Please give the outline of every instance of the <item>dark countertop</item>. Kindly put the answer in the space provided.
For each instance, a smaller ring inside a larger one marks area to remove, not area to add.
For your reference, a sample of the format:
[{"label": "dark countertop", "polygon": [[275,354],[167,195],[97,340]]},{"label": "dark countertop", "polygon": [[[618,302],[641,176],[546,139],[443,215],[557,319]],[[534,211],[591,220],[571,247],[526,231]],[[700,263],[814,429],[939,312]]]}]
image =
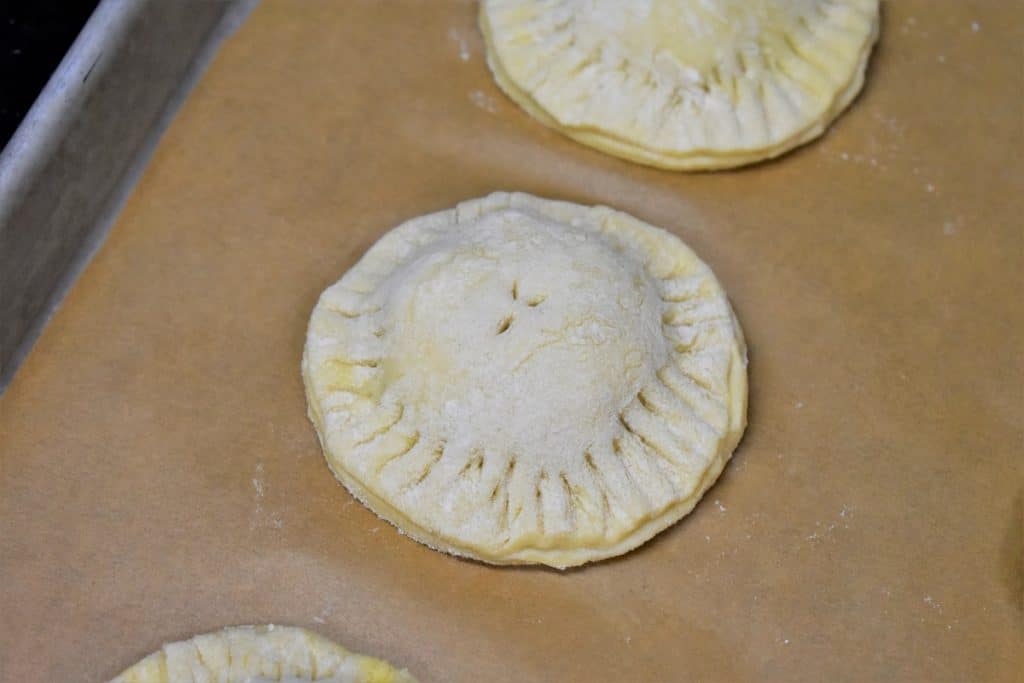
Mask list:
[{"label": "dark countertop", "polygon": [[5,146],[99,2],[98,0],[9,0],[0,11],[0,115],[0,148]]}]

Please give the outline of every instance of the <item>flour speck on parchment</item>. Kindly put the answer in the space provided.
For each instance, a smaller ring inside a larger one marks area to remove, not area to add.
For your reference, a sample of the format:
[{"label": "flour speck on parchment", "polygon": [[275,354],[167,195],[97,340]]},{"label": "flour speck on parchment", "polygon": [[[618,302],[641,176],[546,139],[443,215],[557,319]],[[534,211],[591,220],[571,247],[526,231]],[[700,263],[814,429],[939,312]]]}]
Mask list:
[{"label": "flour speck on parchment", "polygon": [[271,528],[277,530],[283,528],[283,520],[278,512],[265,512],[264,501],[267,487],[265,479],[265,471],[262,463],[257,463],[254,475],[251,479],[255,501],[255,506],[250,517],[250,530],[254,531],[260,528]]},{"label": "flour speck on parchment", "polygon": [[953,236],[958,234],[965,224],[965,217],[961,215],[943,221],[942,230],[943,235],[947,236]]},{"label": "flour speck on parchment", "polygon": [[450,40],[456,44],[460,60],[464,62],[468,62],[472,56],[467,38],[454,26],[449,29],[448,36]]},{"label": "flour speck on parchment", "polygon": [[469,96],[471,101],[479,108],[489,113],[497,113],[499,109],[499,106],[497,102],[493,97],[481,90],[473,90]]},{"label": "flour speck on parchment", "polygon": [[815,530],[806,536],[806,540],[814,543],[835,540],[834,535],[838,530],[845,530],[850,528],[849,524],[853,517],[853,508],[847,505],[843,505],[839,512],[837,517],[827,522],[815,521]]}]

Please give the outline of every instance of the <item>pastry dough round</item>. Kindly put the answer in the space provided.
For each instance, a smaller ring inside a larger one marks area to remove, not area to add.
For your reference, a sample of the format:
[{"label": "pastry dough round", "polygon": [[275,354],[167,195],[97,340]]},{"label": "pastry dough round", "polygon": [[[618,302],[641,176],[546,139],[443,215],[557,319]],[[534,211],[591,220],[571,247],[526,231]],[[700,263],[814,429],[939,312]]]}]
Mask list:
[{"label": "pastry dough round", "polygon": [[481,0],[480,21],[487,48],[488,63],[499,86],[534,118],[584,144],[636,162],[674,170],[702,170],[730,168],[775,157],[820,135],[861,89],[870,52],[879,32],[879,0]]},{"label": "pastry dough round", "polygon": [[299,628],[269,625],[234,627],[198,636],[186,641],[170,643],[117,676],[111,683],[416,683],[413,677],[381,660],[352,653],[312,632]]},{"label": "pastry dough round", "polygon": [[310,412],[332,471],[356,497],[414,539],[446,552],[500,564],[539,563],[561,568],[621,554],[639,545],[689,512],[731,456],[745,426],[746,360],[742,334],[725,294],[709,268],[678,238],[618,211],[498,192],[442,212],[414,219],[385,234],[343,278],[323,293],[311,316],[302,366]]}]

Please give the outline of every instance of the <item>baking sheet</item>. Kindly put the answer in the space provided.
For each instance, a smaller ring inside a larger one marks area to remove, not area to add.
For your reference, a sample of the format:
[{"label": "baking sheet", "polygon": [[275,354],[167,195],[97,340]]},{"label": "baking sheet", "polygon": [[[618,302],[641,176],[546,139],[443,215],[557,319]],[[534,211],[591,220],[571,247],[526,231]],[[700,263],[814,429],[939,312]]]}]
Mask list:
[{"label": "baking sheet", "polygon": [[[737,172],[688,176],[644,168],[582,148],[533,122],[500,94],[486,71],[471,2],[265,0],[221,53],[172,126],[110,235],[0,401],[0,681],[103,681],[165,642],[233,623],[274,622],[308,626],[348,646],[404,665],[425,681],[624,681],[1017,680],[1024,664],[1022,359],[1024,268],[1021,67],[1024,15],[1017,3],[907,0],[886,3],[882,37],[864,94],[824,140],[775,162]],[[680,234],[713,267],[730,294],[750,345],[750,428],[722,478],[690,517],[635,553],[576,571],[489,567],[440,555],[407,539],[359,505],[330,476],[305,413],[299,362],[307,317],[320,291],[340,276],[380,234],[404,219],[502,188],[615,207]]]},{"label": "baking sheet", "polygon": [[220,41],[238,25],[256,0],[105,0],[99,4],[7,145],[0,150],[0,395],[59,303],[103,240],[165,128],[214,53]]}]

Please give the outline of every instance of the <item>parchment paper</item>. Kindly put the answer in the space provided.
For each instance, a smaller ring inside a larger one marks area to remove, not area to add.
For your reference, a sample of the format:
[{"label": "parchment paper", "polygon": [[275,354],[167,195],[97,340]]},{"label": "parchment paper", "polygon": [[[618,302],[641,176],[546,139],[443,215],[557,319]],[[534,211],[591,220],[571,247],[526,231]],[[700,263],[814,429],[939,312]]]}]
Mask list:
[{"label": "parchment paper", "polygon": [[[348,646],[406,666],[424,681],[1016,681],[1024,667],[1022,357],[1024,13],[1019,3],[906,0],[886,3],[883,32],[865,92],[825,139],[778,161],[737,172],[690,175],[648,169],[580,147],[535,123],[500,94],[487,72],[470,2],[266,0],[223,51],[176,120],[102,250],[77,284],[0,403],[0,680],[103,682],[162,643],[232,624],[275,622],[310,627]],[[329,474],[305,411],[299,364],[307,317],[320,291],[339,277],[379,235],[403,220],[499,189],[614,206],[679,234],[713,267],[731,296],[750,345],[750,428],[724,476],[690,517],[638,551],[582,570],[500,569],[453,559],[413,543],[354,501]]]}]

